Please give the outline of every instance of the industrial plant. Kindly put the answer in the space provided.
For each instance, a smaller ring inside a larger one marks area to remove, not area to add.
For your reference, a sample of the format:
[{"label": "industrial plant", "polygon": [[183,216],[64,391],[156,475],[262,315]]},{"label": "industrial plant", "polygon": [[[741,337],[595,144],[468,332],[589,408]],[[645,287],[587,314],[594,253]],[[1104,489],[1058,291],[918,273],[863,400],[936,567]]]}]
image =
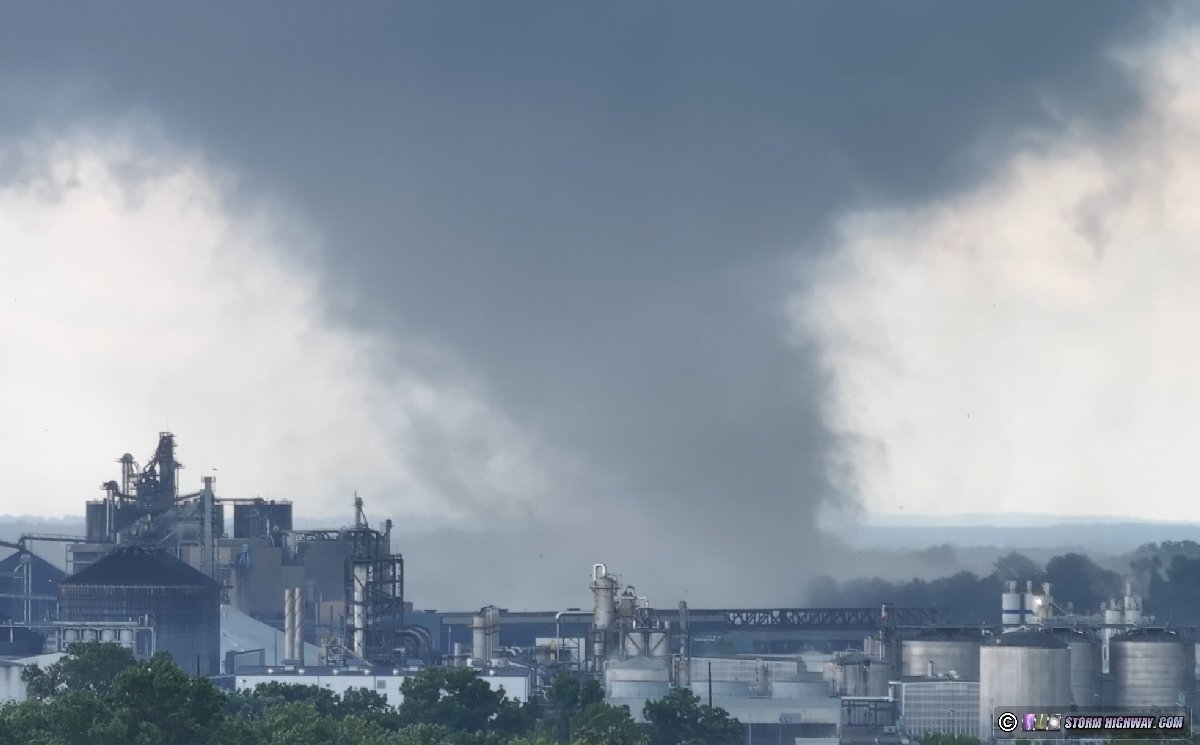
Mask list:
[{"label": "industrial plant", "polygon": [[[398,702],[401,682],[424,666],[466,666],[517,701],[540,698],[553,678],[564,673],[601,682],[607,700],[640,715],[644,703],[682,687],[745,723],[748,743],[901,743],[935,732],[994,739],[994,708],[1052,705],[1069,711],[1101,706],[1190,707],[1196,691],[1195,630],[1157,626],[1131,589],[1089,614],[1056,605],[1050,585],[1009,582],[997,599],[997,626],[959,625],[943,609],[906,607],[701,609],[679,602],[658,606],[603,562],[580,568],[580,595],[591,607],[516,613],[491,604],[469,611],[419,611],[407,600],[403,557],[392,545],[391,522],[369,526],[362,499],[353,494],[354,522],[320,529],[295,530],[291,502],[220,497],[210,476],[195,493],[181,493],[175,435],[161,432],[155,452],[143,467],[129,453],[119,457],[120,479],[103,483],[103,498],[87,502],[84,536],[28,534],[6,545],[15,552],[0,563],[6,621],[0,634],[0,693],[20,699],[19,667],[61,655],[74,641],[105,640],[126,646],[140,658],[167,651],[184,670],[239,690],[270,681],[317,685],[338,692],[364,686]],[[65,573],[34,551],[46,545],[64,548]]]}]

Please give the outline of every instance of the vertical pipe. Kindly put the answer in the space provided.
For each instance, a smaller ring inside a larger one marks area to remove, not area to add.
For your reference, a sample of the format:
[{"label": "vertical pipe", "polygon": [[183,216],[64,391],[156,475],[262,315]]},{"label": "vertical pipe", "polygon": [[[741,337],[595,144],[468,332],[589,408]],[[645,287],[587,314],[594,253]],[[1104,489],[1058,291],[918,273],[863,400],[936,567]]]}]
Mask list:
[{"label": "vertical pipe", "polygon": [[287,587],[284,591],[284,659],[287,660],[293,659],[294,647],[293,649],[294,627],[295,622],[294,615],[293,589]]},{"label": "vertical pipe", "polygon": [[305,614],[305,593],[304,588],[295,588],[293,591],[293,600],[296,606],[295,613],[296,622],[295,625],[295,637],[293,643],[295,655],[294,657],[302,666],[305,662],[304,643],[306,621]]},{"label": "vertical pipe", "polygon": [[366,654],[365,645],[366,615],[366,585],[368,581],[368,568],[367,564],[355,563],[352,570],[352,607],[353,647],[354,653],[359,657],[365,659]]},{"label": "vertical pipe", "polygon": [[707,668],[707,672],[708,706],[711,711],[713,704],[712,679],[712,663],[708,661]]},{"label": "vertical pipe", "polygon": [[203,476],[204,488],[201,493],[202,509],[201,544],[201,570],[210,577],[215,577],[213,556],[215,543],[213,532],[213,524],[214,510],[212,484],[213,476]]}]

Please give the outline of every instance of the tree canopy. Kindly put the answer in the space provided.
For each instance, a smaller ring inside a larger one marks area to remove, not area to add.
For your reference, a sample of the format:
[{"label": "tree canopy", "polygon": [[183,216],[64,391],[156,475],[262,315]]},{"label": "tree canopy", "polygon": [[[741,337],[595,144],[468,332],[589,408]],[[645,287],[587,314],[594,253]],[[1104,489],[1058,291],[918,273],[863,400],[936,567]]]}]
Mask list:
[{"label": "tree canopy", "polygon": [[468,668],[428,668],[406,679],[402,686],[403,700],[397,708],[373,690],[353,689],[340,696],[324,688],[271,682],[243,692],[222,692],[206,678],[191,677],[163,653],[147,661],[137,661],[125,650],[113,644],[90,643],[72,646],[67,656],[43,670],[31,666],[24,672],[30,699],[0,706],[0,741],[36,745],[67,745],[83,741],[103,745],[389,745],[661,745],[665,743],[731,743],[735,740],[695,738],[700,731],[740,727],[723,712],[709,710],[689,695],[670,697],[647,711],[648,723],[636,723],[627,708],[606,705],[600,684],[563,675],[551,684],[545,705],[513,702]]}]

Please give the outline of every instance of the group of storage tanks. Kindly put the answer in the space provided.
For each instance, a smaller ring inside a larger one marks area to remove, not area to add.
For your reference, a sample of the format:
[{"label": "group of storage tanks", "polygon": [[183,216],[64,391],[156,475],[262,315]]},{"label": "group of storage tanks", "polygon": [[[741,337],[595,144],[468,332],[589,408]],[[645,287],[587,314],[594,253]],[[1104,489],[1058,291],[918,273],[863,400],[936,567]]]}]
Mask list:
[{"label": "group of storage tanks", "polygon": [[1133,629],[1109,640],[1111,683],[1105,686],[1101,662],[1102,656],[1099,641],[1082,632],[1068,629],[1019,630],[992,637],[964,632],[930,634],[901,642],[901,678],[942,678],[979,681],[980,733],[991,732],[992,707],[1056,705],[1083,707],[1104,705],[1138,707],[1169,707],[1191,705],[1195,688],[1195,644],[1166,629]]}]

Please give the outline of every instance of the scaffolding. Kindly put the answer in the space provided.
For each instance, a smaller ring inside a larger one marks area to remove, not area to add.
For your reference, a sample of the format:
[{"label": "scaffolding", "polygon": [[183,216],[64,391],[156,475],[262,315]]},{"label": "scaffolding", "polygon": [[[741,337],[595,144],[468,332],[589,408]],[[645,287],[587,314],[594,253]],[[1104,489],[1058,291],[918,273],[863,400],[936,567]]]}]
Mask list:
[{"label": "scaffolding", "polygon": [[385,521],[382,532],[369,527],[364,513],[362,500],[355,494],[355,525],[343,533],[343,538],[350,541],[350,552],[346,561],[345,574],[348,614],[346,634],[355,655],[374,664],[390,665],[404,662],[404,578],[404,564],[402,555],[391,553],[390,542],[391,520]]}]

